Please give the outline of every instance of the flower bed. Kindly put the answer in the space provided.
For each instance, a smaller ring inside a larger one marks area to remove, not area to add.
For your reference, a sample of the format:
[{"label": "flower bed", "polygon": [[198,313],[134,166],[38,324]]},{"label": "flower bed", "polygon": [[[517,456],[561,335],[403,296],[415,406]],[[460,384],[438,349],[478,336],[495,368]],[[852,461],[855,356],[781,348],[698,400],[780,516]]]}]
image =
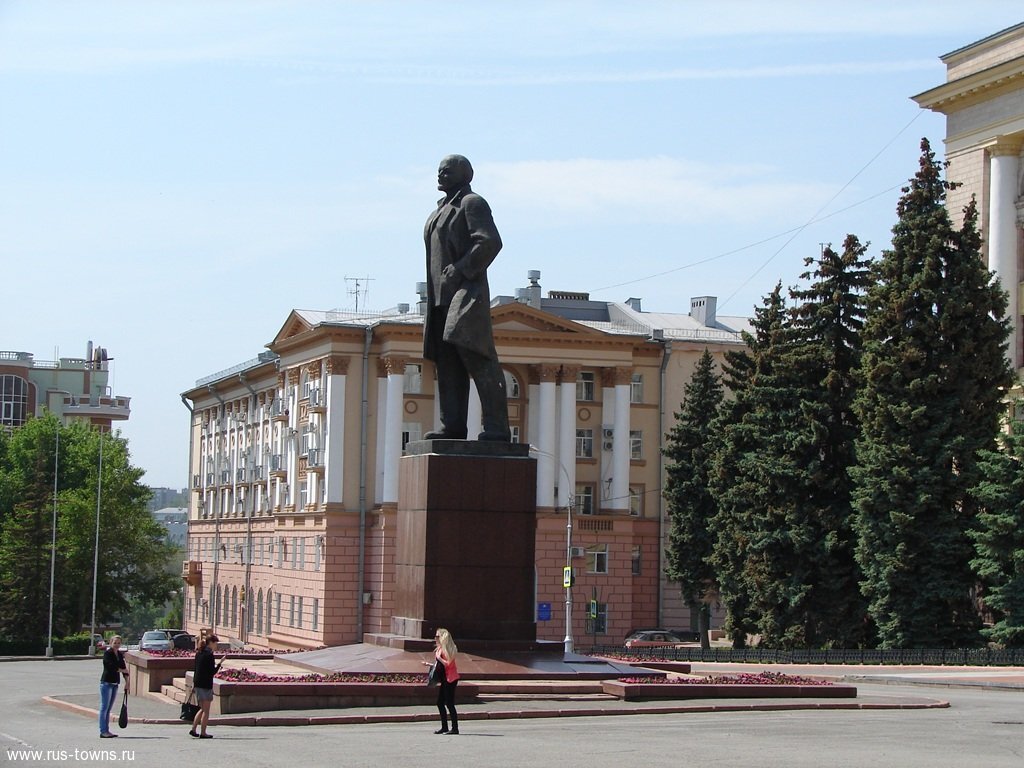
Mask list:
[{"label": "flower bed", "polygon": [[[426,674],[364,674],[336,673],[327,675],[309,674],[290,676],[265,674],[244,669],[232,669],[219,671],[214,680],[214,711],[223,715],[258,711],[433,704],[437,696],[437,688],[426,686]],[[461,682],[456,689],[456,700],[463,703],[475,700],[478,693],[477,685]]]},{"label": "flower bed", "polygon": [[694,678],[655,678],[623,677],[613,681],[603,681],[602,686],[605,693],[627,700],[656,699],[733,698],[856,698],[856,687],[849,685],[835,684],[830,681],[772,672],[763,672],[754,674],[722,675]]},{"label": "flower bed", "polygon": [[340,673],[327,674],[311,673],[299,675],[271,675],[242,668],[240,669],[223,669],[216,674],[216,679],[230,682],[289,683],[364,683],[368,684],[411,683],[425,686],[427,681],[427,673],[370,673],[366,674]]}]

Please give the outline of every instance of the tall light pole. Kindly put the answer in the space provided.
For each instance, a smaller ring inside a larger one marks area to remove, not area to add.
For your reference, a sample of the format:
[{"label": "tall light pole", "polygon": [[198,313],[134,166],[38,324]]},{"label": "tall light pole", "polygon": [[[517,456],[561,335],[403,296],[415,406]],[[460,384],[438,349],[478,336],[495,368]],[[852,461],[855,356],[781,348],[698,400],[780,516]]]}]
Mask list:
[{"label": "tall light pole", "polygon": [[53,616],[55,573],[55,555],[56,549],[58,477],[59,450],[60,422],[57,421],[56,436],[54,466],[53,510],[52,517],[50,582],[49,603],[48,640],[45,654],[47,658],[53,658],[53,648],[52,644],[53,632]]},{"label": "tall light pole", "polygon": [[99,440],[99,452],[97,486],[96,517],[92,598],[89,652],[90,657],[95,654],[96,606],[97,592],[100,519],[102,484],[103,450],[104,434],[98,424],[97,429]]},{"label": "tall light pole", "polygon": [[557,462],[567,484],[567,513],[566,564],[563,573],[563,585],[565,589],[565,636],[563,642],[564,653],[574,653],[574,641],[572,633],[572,607],[573,603],[572,592],[573,583],[572,572],[572,509],[575,503],[574,489],[569,487],[569,477],[568,472],[561,460],[549,452],[542,450],[531,444],[529,450],[552,459]]}]

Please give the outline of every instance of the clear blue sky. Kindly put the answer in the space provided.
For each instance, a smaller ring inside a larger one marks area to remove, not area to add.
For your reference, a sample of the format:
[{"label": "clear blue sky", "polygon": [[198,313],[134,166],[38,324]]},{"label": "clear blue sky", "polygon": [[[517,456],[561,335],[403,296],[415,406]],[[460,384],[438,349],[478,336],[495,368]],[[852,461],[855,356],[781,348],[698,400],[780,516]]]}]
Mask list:
[{"label": "clear blue sky", "polygon": [[114,394],[132,396],[133,416],[122,429],[149,485],[179,487],[187,485],[187,413],[178,396],[201,377],[256,356],[292,310],[353,307],[353,277],[369,288],[359,307],[380,310],[415,301],[414,284],[424,278],[421,228],[436,199],[436,163],[447,153],[465,153],[476,167],[475,189],[489,199],[506,246],[491,270],[492,294],[512,294],[538,268],[544,289],[582,290],[603,301],[640,297],[648,310],[686,312],[690,296],[716,295],[723,314],[747,315],[776,282],[796,285],[805,258],[852,232],[871,244],[872,256],[888,245],[900,186],[916,171],[920,137],[927,136],[941,155],[944,118],[918,109],[909,97],[945,81],[940,56],[1024,20],[1018,1],[758,2],[376,2],[240,0],[2,0],[0,13],[0,349],[30,351],[40,359],[83,355],[90,338],[114,356]]}]

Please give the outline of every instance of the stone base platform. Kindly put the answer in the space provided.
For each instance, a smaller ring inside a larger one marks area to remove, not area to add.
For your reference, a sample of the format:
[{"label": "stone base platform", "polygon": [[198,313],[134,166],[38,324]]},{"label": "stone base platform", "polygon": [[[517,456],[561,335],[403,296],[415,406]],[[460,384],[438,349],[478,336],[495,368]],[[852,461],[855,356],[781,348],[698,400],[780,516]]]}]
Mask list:
[{"label": "stone base platform", "polygon": [[[461,680],[596,680],[613,679],[624,676],[663,675],[653,670],[642,670],[628,664],[575,654],[565,654],[560,645],[555,648],[541,642],[536,648],[520,650],[498,647],[468,648],[460,644],[457,662]],[[335,673],[376,674],[399,673],[423,673],[423,662],[433,660],[433,643],[421,650],[416,646],[395,641],[400,647],[374,642],[370,642],[281,655],[276,658],[278,663],[293,665],[309,671],[325,674]]]}]

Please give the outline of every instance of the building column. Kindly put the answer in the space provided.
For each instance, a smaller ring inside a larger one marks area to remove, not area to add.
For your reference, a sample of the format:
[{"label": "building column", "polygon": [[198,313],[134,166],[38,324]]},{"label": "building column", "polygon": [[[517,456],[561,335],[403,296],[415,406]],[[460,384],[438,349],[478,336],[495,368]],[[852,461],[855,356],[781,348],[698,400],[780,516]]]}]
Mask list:
[{"label": "building column", "polygon": [[387,369],[387,390],[384,447],[384,474],[381,504],[397,504],[399,485],[399,466],[402,450],[402,424],[404,393],[404,378],[406,359],[401,357],[388,357],[384,359]]},{"label": "building column", "polygon": [[482,432],[482,406],[480,398],[475,382],[470,378],[470,387],[467,411],[467,440],[476,440],[478,435]]},{"label": "building column", "polygon": [[1011,336],[1007,356],[1014,370],[1018,369],[1017,351],[1019,346],[1019,308],[1018,304],[1019,280],[1017,265],[1017,221],[1016,208],[1021,146],[1019,142],[1003,141],[989,148],[990,162],[990,208],[988,232],[988,251],[989,269],[995,272],[1008,296],[1006,316],[1011,320]]},{"label": "building column", "polygon": [[611,370],[614,386],[613,451],[610,496],[608,505],[611,510],[629,510],[630,448],[630,396],[632,368],[618,367]]},{"label": "building column", "polygon": [[384,358],[377,358],[377,372],[376,413],[375,423],[376,429],[375,452],[374,491],[374,503],[379,504],[383,497],[385,465],[385,451],[387,428],[387,401],[388,369]]},{"label": "building column", "polygon": [[539,365],[533,367],[539,383],[538,419],[539,423],[535,445],[539,451],[537,462],[537,506],[551,508],[555,505],[554,490],[557,459],[555,453],[556,447],[555,410],[555,380],[560,367],[552,365]]},{"label": "building column", "polygon": [[559,490],[556,501],[557,507],[568,507],[570,496],[575,494],[576,474],[576,382],[581,366],[562,365],[561,370],[561,380],[559,386],[558,442],[558,457],[560,464],[556,484]]},{"label": "building column", "polygon": [[299,469],[298,456],[298,420],[299,412],[298,403],[300,396],[299,390],[300,368],[292,368],[287,371],[288,397],[288,418],[284,428],[283,437],[284,450],[287,458],[287,482],[285,486],[287,492],[283,501],[284,506],[294,508],[298,490]]},{"label": "building column", "polygon": [[327,358],[326,372],[325,400],[327,408],[324,418],[324,482],[326,486],[326,503],[342,504],[344,500],[344,469],[345,411],[346,386],[349,361],[347,356],[335,355]]}]

